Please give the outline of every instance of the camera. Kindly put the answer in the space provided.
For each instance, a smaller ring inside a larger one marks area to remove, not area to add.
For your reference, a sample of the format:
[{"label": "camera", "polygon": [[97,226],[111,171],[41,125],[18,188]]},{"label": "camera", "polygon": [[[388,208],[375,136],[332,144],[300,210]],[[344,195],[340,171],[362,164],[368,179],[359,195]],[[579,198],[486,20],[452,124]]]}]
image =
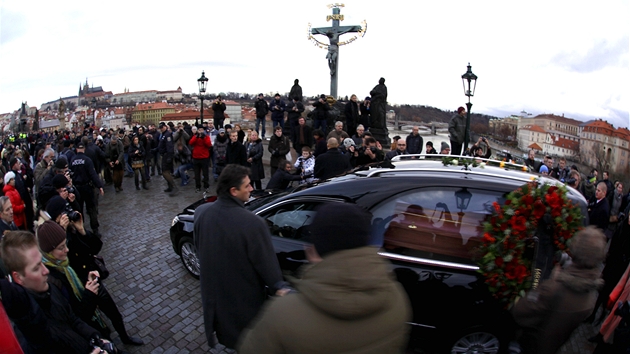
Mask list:
[{"label": "camera", "polygon": [[76,194],[76,191],[74,187],[66,187],[66,191],[69,193]]},{"label": "camera", "polygon": [[79,213],[72,208],[68,202],[67,202],[65,206],[64,211],[61,213],[67,215],[69,220],[72,222],[74,222],[80,220],[81,216],[80,213]]},{"label": "camera", "polygon": [[376,152],[377,154],[378,149],[376,147],[372,146],[369,147],[369,148],[371,152],[375,154]]},{"label": "camera", "polygon": [[102,351],[107,353],[109,354],[113,354],[118,353],[118,351],[114,345],[110,342],[105,343],[103,340],[98,337],[90,339],[90,345],[94,347],[93,348],[102,350]]}]

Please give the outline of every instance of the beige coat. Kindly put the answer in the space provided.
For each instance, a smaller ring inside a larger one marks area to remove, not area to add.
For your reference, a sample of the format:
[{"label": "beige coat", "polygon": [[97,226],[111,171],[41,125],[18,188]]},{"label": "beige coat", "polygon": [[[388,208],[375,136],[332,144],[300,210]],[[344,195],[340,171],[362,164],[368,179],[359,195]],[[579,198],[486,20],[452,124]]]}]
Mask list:
[{"label": "beige coat", "polygon": [[604,283],[600,278],[600,269],[582,269],[570,264],[566,269],[559,271],[540,285],[538,289],[531,291],[514,306],[512,313],[518,325],[522,328],[524,333],[519,341],[523,349],[523,353],[550,354],[556,353],[573,332],[587,317],[593,310],[597,295],[597,289]]},{"label": "beige coat", "polygon": [[411,312],[408,298],[401,286],[392,278],[389,263],[380,258],[372,246],[330,253],[321,262],[311,265],[305,271],[302,279],[296,282],[297,293],[274,299],[265,306],[257,318],[243,334],[238,349],[239,354],[258,353],[299,353],[303,354],[338,353],[403,353],[406,346],[410,327],[407,322],[411,320]]}]

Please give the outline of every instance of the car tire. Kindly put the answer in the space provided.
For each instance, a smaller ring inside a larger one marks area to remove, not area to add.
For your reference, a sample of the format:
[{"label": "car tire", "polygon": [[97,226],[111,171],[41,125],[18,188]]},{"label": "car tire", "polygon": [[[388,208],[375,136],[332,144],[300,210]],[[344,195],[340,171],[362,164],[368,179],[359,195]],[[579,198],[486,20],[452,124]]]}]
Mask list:
[{"label": "car tire", "polygon": [[197,257],[196,251],[196,247],[192,238],[190,237],[182,237],[179,243],[179,248],[180,258],[185,268],[194,278],[199,279],[200,270],[199,261]]},{"label": "car tire", "polygon": [[454,339],[449,347],[449,352],[452,354],[474,353],[485,354],[495,354],[500,352],[500,339],[494,334],[482,328],[478,328],[476,329],[463,332]]}]

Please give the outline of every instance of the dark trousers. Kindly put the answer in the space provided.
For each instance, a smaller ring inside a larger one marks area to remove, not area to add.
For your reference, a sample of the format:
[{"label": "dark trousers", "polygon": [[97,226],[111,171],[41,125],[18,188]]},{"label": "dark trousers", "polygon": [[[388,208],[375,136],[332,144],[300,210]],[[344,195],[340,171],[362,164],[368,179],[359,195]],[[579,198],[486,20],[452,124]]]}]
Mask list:
[{"label": "dark trousers", "polygon": [[462,150],[463,144],[457,142],[452,140],[450,140],[451,146],[451,155],[461,155],[463,154]]},{"label": "dark trousers", "polygon": [[133,169],[134,173],[134,178],[135,186],[138,187],[139,187],[139,174],[141,179],[141,180],[143,188],[144,187],[146,187],[146,181],[145,168],[143,167],[141,168],[139,168]]},{"label": "dark trousers", "polygon": [[82,185],[75,185],[76,189],[79,191],[80,197],[79,203],[81,210],[78,211],[84,215],[83,207],[84,203],[86,212],[90,219],[90,226],[93,232],[97,231],[99,227],[98,217],[98,213],[96,203],[94,199],[94,188],[89,184]]},{"label": "dark trousers", "polygon": [[260,190],[262,189],[262,185],[261,180],[251,180],[250,182],[251,186],[255,189]]},{"label": "dark trousers", "polygon": [[213,118],[213,123],[216,129],[220,129],[224,127],[224,119],[226,118]]},{"label": "dark trousers", "polygon": [[281,120],[272,120],[272,125],[275,130],[275,127],[279,125],[283,130],[284,128],[284,119],[279,119]]},{"label": "dark trousers", "polygon": [[203,171],[203,184],[205,189],[209,188],[209,158],[207,159],[193,159],[193,165],[195,180],[195,184],[197,189],[201,189],[201,175]]},{"label": "dark trousers", "polygon": [[[175,186],[174,179],[172,174],[173,166],[173,157],[168,158],[167,156],[162,156],[162,175],[163,177],[166,181],[168,185],[168,188],[175,188]],[[170,162],[166,162],[169,161],[170,159]]]},{"label": "dark trousers", "polygon": [[260,134],[261,138],[265,138],[266,129],[265,124],[266,126],[266,121],[264,115],[261,119],[261,117],[257,117],[256,120],[255,129],[257,133],[261,133],[259,132],[259,128],[262,124],[262,134]]},{"label": "dark trousers", "polygon": [[313,130],[318,129],[319,127],[324,134],[324,136],[327,136],[327,121],[324,119],[315,119],[313,122]]},{"label": "dark trousers", "polygon": [[158,174],[161,174],[161,160],[160,155],[159,153],[155,153],[151,158],[153,161],[152,165],[151,166],[151,173],[154,174],[157,167]]},{"label": "dark trousers", "polygon": [[119,188],[122,186],[123,174],[123,165],[119,164],[114,166],[112,170],[112,177],[115,188]]},{"label": "dark trousers", "polygon": [[[97,300],[98,307],[110,320],[114,328],[118,333],[121,340],[127,340],[129,337],[124,324],[122,315],[110,294],[104,284],[100,284]],[[111,340],[111,338],[108,328],[104,329],[92,321],[91,318],[84,318],[84,321],[88,323],[98,330],[104,338]]]}]

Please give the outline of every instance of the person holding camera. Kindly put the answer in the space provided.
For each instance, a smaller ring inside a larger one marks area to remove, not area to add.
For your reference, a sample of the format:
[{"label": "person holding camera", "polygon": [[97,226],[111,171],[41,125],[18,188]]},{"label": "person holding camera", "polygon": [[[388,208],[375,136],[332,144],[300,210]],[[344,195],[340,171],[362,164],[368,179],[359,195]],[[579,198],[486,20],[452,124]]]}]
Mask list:
[{"label": "person holding camera", "polygon": [[384,154],[381,149],[377,148],[377,141],[372,137],[366,137],[365,140],[365,145],[358,150],[358,156],[356,160],[357,166],[361,166],[367,164],[375,162],[379,162],[384,160]]},{"label": "person holding camera", "polygon": [[[479,137],[478,141],[472,146],[470,150],[473,157],[483,158],[487,159],[491,157],[492,151],[488,142],[486,138],[484,137]],[[483,148],[481,147],[481,143],[484,143],[486,146],[486,152],[484,155]]]},{"label": "person holding camera", "polygon": [[[42,258],[37,239],[33,233],[22,231],[14,231],[6,234],[2,241],[1,254],[13,281],[9,283],[8,279],[0,279],[0,290],[2,301],[9,317],[24,336],[26,343],[26,351],[80,354],[90,353],[94,354],[103,353],[100,349],[95,348],[90,341],[95,340],[101,343],[100,335],[98,331],[87,324],[75,314],[67,300],[58,288],[49,284],[49,271],[42,263]],[[103,339],[102,344],[112,343]]]},{"label": "person holding camera", "polygon": [[[260,134],[263,140],[265,139],[266,130],[265,125],[266,116],[269,111],[269,107],[268,103],[264,99],[264,94],[260,93],[254,105],[256,112],[256,118],[255,131]],[[262,126],[262,130],[259,130],[260,126]]]},{"label": "person holding camera", "polygon": [[276,93],[273,100],[271,101],[270,105],[272,124],[274,128],[277,126],[284,128],[284,113],[286,109],[286,104],[281,98],[280,94]]},{"label": "person holding camera", "polygon": [[101,274],[96,270],[89,268],[85,279],[80,277],[76,265],[69,260],[70,245],[66,238],[66,233],[62,226],[49,219],[37,228],[37,236],[44,265],[50,270],[49,283],[59,288],[73,310],[81,319],[100,332],[101,337],[111,340],[111,332],[104,322],[101,313],[96,311],[98,307],[111,321],[124,344],[142,345],[144,341],[128,335],[121,315],[113,299],[101,280]]},{"label": "person holding camera", "polygon": [[213,116],[213,122],[214,126],[218,129],[223,128],[224,125],[226,105],[225,104],[222,100],[222,96],[218,95],[215,102],[212,105],[212,109],[214,113]]},{"label": "person holding camera", "polygon": [[42,157],[40,162],[36,164],[34,171],[34,184],[36,187],[36,191],[35,195],[37,195],[37,189],[44,177],[53,167],[55,162],[54,159],[55,152],[51,147],[43,151]]},{"label": "person holding camera", "polygon": [[144,167],[146,163],[146,151],[144,146],[140,143],[140,139],[137,135],[132,138],[132,142],[129,149],[129,155],[131,162],[132,168],[134,172],[134,181],[136,188],[136,190],[140,190],[139,176],[140,174],[140,180],[142,183],[142,189],[148,190],[146,183],[146,176]]},{"label": "person holding camera", "polygon": [[195,179],[195,192],[200,192],[201,184],[201,175],[203,172],[203,186],[206,191],[209,187],[209,170],[210,152],[212,148],[212,143],[210,137],[205,133],[204,129],[198,129],[189,142],[189,144],[192,149],[192,161]]},{"label": "person holding camera", "polygon": [[322,94],[318,100],[318,101],[313,103],[314,110],[310,113],[313,119],[313,129],[315,130],[320,129],[325,135],[327,132],[327,124],[328,112],[330,109],[330,107],[326,100],[326,95]]}]

